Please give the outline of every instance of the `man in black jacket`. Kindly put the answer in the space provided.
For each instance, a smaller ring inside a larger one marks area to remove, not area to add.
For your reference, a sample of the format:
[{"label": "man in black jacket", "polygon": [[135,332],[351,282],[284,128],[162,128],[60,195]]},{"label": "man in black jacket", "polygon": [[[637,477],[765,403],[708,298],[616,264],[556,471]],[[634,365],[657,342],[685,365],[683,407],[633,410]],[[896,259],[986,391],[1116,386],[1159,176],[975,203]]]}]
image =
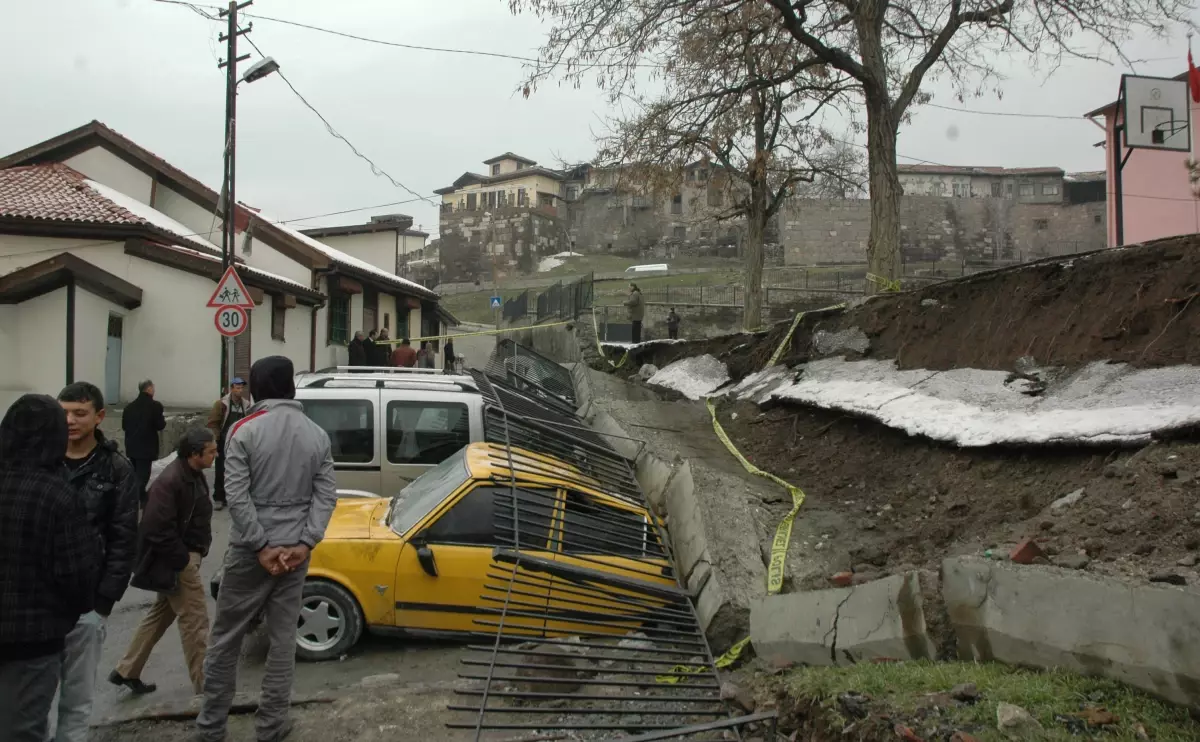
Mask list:
[{"label": "man in black jacket", "polygon": [[354,337],[348,344],[348,366],[359,367],[368,365],[366,355],[365,337],[362,331],[356,331]]},{"label": "man in black jacket", "polygon": [[128,688],[136,694],[152,693],[157,686],[141,681],[141,673],[156,643],[177,618],[184,655],[195,694],[203,691],[203,667],[209,630],[206,595],[199,568],[211,545],[213,508],[203,470],[211,467],[217,455],[216,439],[208,428],[195,428],[186,432],[178,444],[176,459],[164,469],[151,487],[139,531],[140,549],[131,585],[158,593],[158,598],[145,615],[137,629],[125,656],[108,677],[110,683]]},{"label": "man in black jacket", "polygon": [[0,424],[0,566],[0,594],[4,603],[0,615],[0,740],[15,742],[45,742],[49,715],[58,682],[64,640],[82,615],[93,609],[100,548],[81,507],[60,474],[67,445],[67,421],[62,409],[52,397],[26,394],[12,405]]},{"label": "man in black jacket", "polygon": [[154,399],[155,389],[153,382],[148,379],[138,384],[139,396],[126,407],[122,415],[122,428],[125,434],[125,453],[132,462],[140,484],[139,502],[144,510],[147,494],[146,490],[149,480],[152,464],[159,456],[159,434],[166,426],[163,405]]},{"label": "man in black jacket", "polygon": [[102,645],[106,634],[106,621],[115,603],[122,598],[129,581],[136,553],[139,483],[131,463],[119,453],[115,444],[105,439],[98,427],[104,416],[104,399],[99,389],[88,382],[77,382],[64,387],[57,399],[67,415],[68,441],[65,462],[68,480],[103,550],[99,563],[100,575],[94,598],[96,609],[83,615],[67,637],[61,668],[56,742],[86,742]]}]

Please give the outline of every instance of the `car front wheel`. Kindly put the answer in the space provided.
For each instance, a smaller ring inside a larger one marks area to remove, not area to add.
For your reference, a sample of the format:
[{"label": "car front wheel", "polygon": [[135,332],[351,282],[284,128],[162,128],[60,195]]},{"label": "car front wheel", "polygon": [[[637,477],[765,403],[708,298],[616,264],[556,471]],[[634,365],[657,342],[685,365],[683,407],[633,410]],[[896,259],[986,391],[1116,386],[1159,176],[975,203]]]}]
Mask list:
[{"label": "car front wheel", "polygon": [[336,659],[347,653],[359,641],[364,623],[362,612],[355,598],[341,586],[326,581],[310,580],[305,583],[297,629],[297,658],[312,662]]}]

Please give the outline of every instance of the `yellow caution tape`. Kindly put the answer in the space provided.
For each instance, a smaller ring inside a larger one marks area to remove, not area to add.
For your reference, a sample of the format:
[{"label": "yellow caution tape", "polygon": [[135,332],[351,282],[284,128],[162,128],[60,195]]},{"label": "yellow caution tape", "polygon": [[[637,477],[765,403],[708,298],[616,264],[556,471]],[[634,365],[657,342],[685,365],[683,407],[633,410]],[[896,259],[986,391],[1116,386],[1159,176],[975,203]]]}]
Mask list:
[{"label": "yellow caution tape", "polygon": [[591,312],[595,339],[598,353],[614,370],[620,369],[629,358],[629,351],[628,349],[617,363],[613,363],[606,355],[599,339],[598,328],[594,305]]},{"label": "yellow caution tape", "polygon": [[[655,676],[656,682],[661,683],[675,684],[686,679],[687,675],[697,674],[705,671],[707,667],[702,666],[675,665],[668,672],[673,674]],[[715,660],[714,665],[717,669],[723,669],[730,666],[739,659],[742,652],[746,646],[750,644],[750,637],[748,636],[734,644],[725,654]]]},{"label": "yellow caution tape", "polygon": [[[524,326],[517,326],[499,329],[449,335],[441,335],[409,338],[410,343],[445,339],[452,340],[456,338],[510,333],[571,324],[573,320],[562,321]],[[391,345],[399,344],[404,338],[381,341],[376,340],[376,344]]]},{"label": "yellow caution tape", "polygon": [[[779,345],[774,352],[766,365],[766,368],[776,365],[789,345],[795,331],[807,312],[799,312],[795,317],[791,326]],[[814,310],[819,313],[832,310],[845,308],[845,302]]]},{"label": "yellow caution tape", "polygon": [[867,273],[866,279],[879,286],[882,292],[897,292],[901,291],[901,283],[899,279],[890,279],[871,273]]},{"label": "yellow caution tape", "polygon": [[718,421],[713,401],[709,398],[706,402],[712,419],[712,424],[717,436],[729,451],[741,464],[747,472],[767,479],[785,488],[791,494],[793,505],[791,509],[779,523],[772,543],[770,563],[768,567],[767,594],[776,594],[781,591],[784,575],[785,556],[790,542],[793,521],[805,498],[803,490],[771,473],[761,470],[748,461],[733,444]]}]

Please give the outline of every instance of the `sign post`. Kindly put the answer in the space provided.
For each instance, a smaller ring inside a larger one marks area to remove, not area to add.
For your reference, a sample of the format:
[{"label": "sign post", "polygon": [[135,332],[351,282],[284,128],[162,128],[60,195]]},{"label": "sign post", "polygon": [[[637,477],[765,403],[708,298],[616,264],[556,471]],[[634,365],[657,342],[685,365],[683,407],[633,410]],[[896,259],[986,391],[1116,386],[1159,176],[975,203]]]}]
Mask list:
[{"label": "sign post", "polygon": [[232,264],[226,270],[209,300],[206,306],[215,309],[214,324],[226,347],[226,355],[228,367],[224,369],[224,377],[221,382],[221,388],[234,376],[234,355],[232,345],[233,339],[244,332],[249,324],[248,312],[254,308],[254,303]]}]

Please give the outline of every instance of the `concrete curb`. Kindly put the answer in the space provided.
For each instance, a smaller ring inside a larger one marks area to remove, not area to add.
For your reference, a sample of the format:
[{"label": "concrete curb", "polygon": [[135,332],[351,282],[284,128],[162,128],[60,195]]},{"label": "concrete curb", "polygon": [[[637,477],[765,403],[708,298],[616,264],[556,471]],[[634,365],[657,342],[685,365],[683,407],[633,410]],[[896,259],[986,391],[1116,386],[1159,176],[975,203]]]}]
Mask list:
[{"label": "concrete curb", "polygon": [[972,557],[946,559],[942,566],[943,593],[957,641],[959,658],[1045,668],[1064,668],[1081,673],[1106,676],[1147,691],[1173,702],[1200,709],[1200,592],[1190,588],[1132,584],[1115,579],[1055,567],[1019,566]]}]

